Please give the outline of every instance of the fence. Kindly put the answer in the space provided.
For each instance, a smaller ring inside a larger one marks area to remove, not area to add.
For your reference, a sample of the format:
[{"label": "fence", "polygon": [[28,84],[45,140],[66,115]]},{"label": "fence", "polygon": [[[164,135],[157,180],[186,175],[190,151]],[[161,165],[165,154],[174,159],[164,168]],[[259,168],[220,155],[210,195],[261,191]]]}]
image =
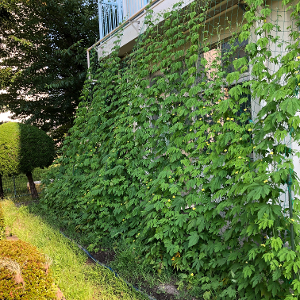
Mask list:
[{"label": "fence", "polygon": [[[19,175],[7,176],[3,176],[2,179],[4,194],[5,197],[14,197],[14,198],[30,196],[31,195],[30,191],[27,186],[28,179],[27,178],[25,174],[21,174]],[[40,169],[38,168],[33,171],[33,178],[35,182],[41,180],[46,172],[47,172],[47,169]],[[40,186],[36,186],[38,193],[42,192],[41,191],[41,187]]]}]

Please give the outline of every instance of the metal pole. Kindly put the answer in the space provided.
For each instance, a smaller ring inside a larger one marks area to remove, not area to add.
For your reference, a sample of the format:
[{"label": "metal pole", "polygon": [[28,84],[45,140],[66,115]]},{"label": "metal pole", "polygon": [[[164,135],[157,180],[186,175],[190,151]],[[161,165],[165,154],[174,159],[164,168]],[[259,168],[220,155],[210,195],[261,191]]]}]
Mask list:
[{"label": "metal pole", "polygon": [[88,70],[90,67],[90,55],[89,51],[90,51],[88,48],[87,53],[87,62]]},{"label": "metal pole", "polygon": [[17,197],[16,194],[16,186],[15,181],[15,177],[13,174],[13,179],[14,193],[14,197],[16,198]]},{"label": "metal pole", "polygon": [[117,26],[119,26],[119,24],[123,22],[123,5],[122,0],[118,0],[117,3],[118,15],[118,19]]},{"label": "metal pole", "polygon": [[90,55],[89,51],[90,51],[88,48],[87,53],[87,63],[89,75],[88,77],[90,81],[91,78],[90,65]]},{"label": "metal pole", "polygon": [[126,20],[129,16],[128,12],[128,8],[127,1],[126,0],[122,0],[123,12],[123,20]]},{"label": "metal pole", "polygon": [[[292,198],[291,189],[292,181],[291,176],[292,175],[288,174],[288,191],[289,205],[289,209],[290,219],[293,219],[293,207]],[[292,252],[293,250],[295,253],[295,243],[294,226],[292,222],[290,225],[291,243]],[[293,271],[293,279],[296,279],[295,273]]]}]

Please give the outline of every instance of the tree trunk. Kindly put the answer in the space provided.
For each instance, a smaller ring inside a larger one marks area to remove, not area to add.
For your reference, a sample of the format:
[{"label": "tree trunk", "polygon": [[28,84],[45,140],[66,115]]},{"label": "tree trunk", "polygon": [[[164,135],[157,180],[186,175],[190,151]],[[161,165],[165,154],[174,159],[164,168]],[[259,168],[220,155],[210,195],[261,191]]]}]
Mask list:
[{"label": "tree trunk", "polygon": [[0,199],[4,199],[4,193],[2,180],[2,176],[0,173]]},{"label": "tree trunk", "polygon": [[27,172],[26,175],[28,179],[30,190],[32,198],[33,199],[38,199],[38,195],[33,179],[32,174],[31,172]]}]

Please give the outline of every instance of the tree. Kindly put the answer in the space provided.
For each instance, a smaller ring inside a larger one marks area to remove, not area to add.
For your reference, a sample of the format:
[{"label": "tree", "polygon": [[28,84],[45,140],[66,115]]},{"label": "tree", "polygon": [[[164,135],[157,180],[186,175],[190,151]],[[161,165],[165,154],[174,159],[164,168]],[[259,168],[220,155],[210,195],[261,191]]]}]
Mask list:
[{"label": "tree", "polygon": [[[6,24],[11,20],[11,16],[7,8],[7,5],[2,1],[4,0],[0,0],[0,28],[4,26],[4,24]],[[5,88],[5,87],[9,81],[10,77],[11,77],[11,73],[9,68],[1,68],[0,66],[0,90]],[[1,104],[0,102],[0,113],[5,107],[2,102]],[[0,49],[0,62],[3,53],[1,53],[1,46]],[[0,45],[1,43],[1,34],[0,36]]]},{"label": "tree", "polygon": [[[46,133],[34,126],[13,122],[10,122],[0,125],[0,175],[12,175],[22,173],[27,175],[32,197],[34,199],[38,198],[38,196],[32,176],[32,171],[38,167],[42,168],[50,166],[54,158],[55,154],[54,141]],[[1,192],[2,183],[0,179],[0,195],[3,199],[3,188]]]},{"label": "tree", "polygon": [[[12,16],[11,15],[8,9],[8,7],[9,3],[7,1],[1,0],[0,1],[0,25],[2,25],[2,23],[10,21]],[[10,3],[12,3],[11,1]]]},{"label": "tree", "polygon": [[[21,118],[27,123],[35,125],[51,135],[54,139],[61,140],[66,132],[72,127],[76,109],[78,105],[87,70],[86,55],[86,48],[92,45],[98,38],[97,0],[20,0],[16,1],[0,0],[0,7],[4,5],[9,15],[14,16],[7,22],[0,22],[0,68],[6,77],[5,85],[6,93],[0,95],[0,103],[11,111],[16,118]],[[10,80],[6,79],[8,75]]]}]

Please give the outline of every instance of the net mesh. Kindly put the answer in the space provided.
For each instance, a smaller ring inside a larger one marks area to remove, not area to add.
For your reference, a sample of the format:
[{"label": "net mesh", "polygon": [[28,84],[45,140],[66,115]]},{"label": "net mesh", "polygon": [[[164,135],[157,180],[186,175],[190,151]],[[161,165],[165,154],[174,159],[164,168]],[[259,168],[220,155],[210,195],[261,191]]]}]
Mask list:
[{"label": "net mesh", "polygon": [[[140,16],[139,31],[132,50],[128,45],[133,37],[128,35],[129,29],[136,30],[137,22],[124,24],[119,32],[95,49],[90,76],[84,90],[84,100],[78,110],[75,125],[66,143],[61,169],[55,182],[48,189],[48,204],[59,211],[64,207],[64,217],[71,219],[75,226],[86,229],[93,244],[105,237],[115,238],[120,236],[133,244],[138,240],[146,259],[160,269],[164,266],[175,267],[179,272],[197,274],[197,288],[205,296],[214,291],[215,299],[236,298],[237,290],[242,300],[260,298],[262,289],[269,299],[288,295],[291,276],[277,267],[279,275],[273,276],[274,264],[266,258],[275,255],[280,262],[280,251],[294,251],[293,210],[299,192],[298,171],[299,134],[297,129],[299,125],[299,17],[294,6],[284,5],[279,1],[226,1],[182,2],[158,14],[159,2],[148,9],[146,15]],[[204,283],[205,278],[214,283]]]},{"label": "net mesh", "polygon": [[[175,23],[173,53],[181,53],[172,57],[174,65],[179,64],[177,80],[179,83],[188,67],[185,63],[189,47],[193,44],[197,44],[196,78],[194,86],[204,78],[208,81],[214,82],[214,77],[219,65],[224,66],[226,74],[237,71],[233,65],[233,61],[243,57],[248,58],[245,48],[250,43],[256,43],[258,39],[265,37],[268,39],[267,44],[260,47],[266,47],[270,52],[270,56],[263,63],[271,75],[276,74],[280,67],[280,61],[289,51],[289,47],[293,42],[291,32],[300,28],[298,18],[292,15],[292,8],[279,1],[261,1],[257,13],[261,18],[253,23],[248,39],[240,41],[238,37],[242,27],[246,23],[245,15],[250,9],[249,3],[236,0],[220,0],[207,2],[199,1],[182,1],[173,7],[158,13],[151,7],[147,11],[146,16],[139,25],[139,33],[132,51],[123,57],[123,66],[131,64],[131,68],[135,70],[136,62],[140,57],[137,50],[142,46],[145,51],[143,57],[149,56],[158,66],[153,66],[152,71],[145,75],[150,79],[150,87],[156,86],[159,76],[164,76],[164,69],[159,64],[159,51],[144,43],[149,35],[148,28],[154,26],[152,30],[152,44],[162,41],[166,32],[161,32],[167,28],[161,24],[170,22],[170,30]],[[249,111],[248,123],[256,123],[258,113],[265,104],[254,96],[250,91],[241,95],[245,100],[240,106],[238,114]],[[251,63],[231,86],[224,87],[223,97],[228,97],[230,88],[235,85],[240,85],[253,79]],[[290,132],[295,129],[286,127],[287,134],[285,139],[286,151],[286,158],[290,158],[290,152],[299,150],[298,141],[293,141]],[[201,22],[196,37],[197,42],[189,35],[192,31],[185,16],[191,13],[195,13],[195,18]],[[289,207],[288,191],[293,182],[289,181],[282,187],[283,191],[280,197],[281,206],[285,209]],[[94,53],[95,66],[97,64],[97,59],[105,57],[112,52],[104,42]],[[123,35],[125,30],[122,26],[114,41],[116,49],[122,46],[122,41],[129,38]],[[294,94],[299,100],[300,81],[297,76]],[[186,38],[176,41],[177,32],[184,32]],[[268,32],[263,28],[265,24],[272,24],[272,30]],[[250,156],[252,161],[261,158],[253,152]],[[283,75],[279,81],[282,86],[286,83]],[[293,163],[299,166],[298,160],[293,156]],[[201,59],[205,60],[205,71],[199,69],[204,67]],[[157,114],[151,117],[152,121],[158,118]],[[294,171],[290,169],[290,181]],[[167,19],[171,14],[173,10],[171,21]],[[271,167],[270,172],[276,171]],[[153,60],[153,54],[157,57]],[[212,124],[212,118],[208,121]]]}]

